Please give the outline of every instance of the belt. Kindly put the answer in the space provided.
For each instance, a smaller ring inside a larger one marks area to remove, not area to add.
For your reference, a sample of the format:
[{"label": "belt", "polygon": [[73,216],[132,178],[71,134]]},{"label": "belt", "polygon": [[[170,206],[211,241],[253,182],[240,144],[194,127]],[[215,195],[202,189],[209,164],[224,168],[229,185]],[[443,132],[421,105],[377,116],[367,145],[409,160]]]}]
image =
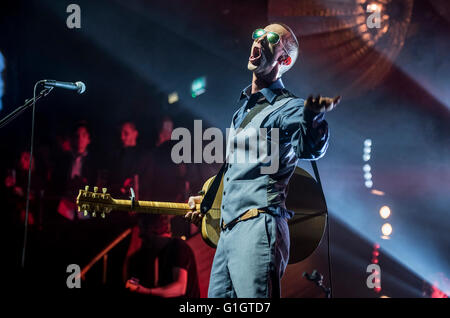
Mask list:
[{"label": "belt", "polygon": [[222,230],[224,230],[235,225],[237,223],[241,221],[244,221],[255,217],[259,215],[259,213],[267,213],[267,211],[259,209],[254,208],[249,210],[239,217],[233,220],[227,224],[222,221],[222,225],[221,226]]}]

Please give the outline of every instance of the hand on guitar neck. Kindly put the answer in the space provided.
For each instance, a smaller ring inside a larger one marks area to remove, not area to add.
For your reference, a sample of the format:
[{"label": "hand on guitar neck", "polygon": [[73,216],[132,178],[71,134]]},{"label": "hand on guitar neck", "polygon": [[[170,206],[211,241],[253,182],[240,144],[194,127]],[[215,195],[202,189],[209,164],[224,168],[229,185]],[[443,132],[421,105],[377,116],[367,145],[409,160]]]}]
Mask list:
[{"label": "hand on guitar neck", "polygon": [[201,211],[196,210],[196,205],[201,203],[203,196],[191,196],[188,201],[188,205],[191,207],[192,211],[190,211],[185,214],[185,218],[192,223],[200,227],[203,215],[199,212]]}]

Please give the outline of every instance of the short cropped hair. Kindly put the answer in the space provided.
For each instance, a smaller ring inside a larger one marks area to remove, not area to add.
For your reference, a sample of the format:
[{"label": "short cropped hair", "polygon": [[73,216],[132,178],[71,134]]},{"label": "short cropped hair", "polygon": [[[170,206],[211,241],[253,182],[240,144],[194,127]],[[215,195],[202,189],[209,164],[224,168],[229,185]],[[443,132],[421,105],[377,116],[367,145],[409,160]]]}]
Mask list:
[{"label": "short cropped hair", "polygon": [[89,123],[85,120],[81,120],[77,122],[72,126],[72,134],[75,134],[78,130],[80,128],[85,128],[87,132],[91,135],[91,129]]},{"label": "short cropped hair", "polygon": [[136,125],[135,122],[134,122],[130,120],[124,120],[126,121],[122,121],[120,126],[122,129],[125,125],[129,125],[132,129],[137,131],[138,130]]}]

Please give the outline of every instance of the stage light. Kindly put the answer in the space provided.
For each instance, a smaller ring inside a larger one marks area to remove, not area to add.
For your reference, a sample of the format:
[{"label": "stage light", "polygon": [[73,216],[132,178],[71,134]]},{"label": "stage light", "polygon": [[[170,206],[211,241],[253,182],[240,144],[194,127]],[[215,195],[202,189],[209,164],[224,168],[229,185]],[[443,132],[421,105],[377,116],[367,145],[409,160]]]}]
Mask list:
[{"label": "stage light", "polygon": [[372,140],[370,139],[366,139],[364,142],[364,147],[371,147],[372,145]]},{"label": "stage light", "polygon": [[173,92],[168,95],[168,103],[171,104],[172,104],[178,101],[179,99],[178,93],[177,92]]},{"label": "stage light", "polygon": [[364,178],[367,180],[371,180],[372,178],[372,174],[370,172],[366,172],[364,175]]},{"label": "stage light", "polygon": [[367,11],[372,12],[381,12],[382,8],[382,6],[380,4],[376,3],[371,3],[367,5]]},{"label": "stage light", "polygon": [[201,77],[194,80],[191,85],[191,96],[194,98],[202,94],[206,91],[206,77]]},{"label": "stage light", "polygon": [[370,172],[371,170],[371,166],[369,164],[365,164],[363,167],[363,171],[366,172]]},{"label": "stage light", "polygon": [[[370,156],[372,143],[371,139],[365,139],[363,145],[364,143],[363,154],[363,160],[366,162],[370,160],[371,158],[371,154]],[[362,168],[366,167],[366,169],[367,169],[366,165]],[[370,170],[370,165],[369,167],[369,172]]]},{"label": "stage light", "polygon": [[381,207],[379,211],[381,218],[386,219],[391,215],[391,211],[389,207],[388,206],[384,206],[382,207]]},{"label": "stage light", "polygon": [[367,180],[365,181],[365,185],[367,188],[371,188],[373,185],[373,181],[371,180]]},{"label": "stage light", "polygon": [[385,194],[384,192],[379,190],[373,189],[371,191],[372,194],[380,196],[384,196]]},{"label": "stage light", "polygon": [[381,231],[383,235],[383,236],[388,237],[390,236],[388,235],[391,235],[393,230],[391,225],[390,223],[386,223],[382,226]]}]

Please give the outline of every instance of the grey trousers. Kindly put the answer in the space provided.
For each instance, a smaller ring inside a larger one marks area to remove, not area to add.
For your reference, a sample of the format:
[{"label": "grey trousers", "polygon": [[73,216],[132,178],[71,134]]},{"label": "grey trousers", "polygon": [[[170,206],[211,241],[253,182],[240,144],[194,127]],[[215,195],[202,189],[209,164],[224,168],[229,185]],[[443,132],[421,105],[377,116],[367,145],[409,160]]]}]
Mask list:
[{"label": "grey trousers", "polygon": [[257,217],[236,223],[233,227],[223,230],[219,240],[212,267],[208,293],[209,298],[277,298],[281,296],[280,281],[288,262],[289,252],[289,231],[286,218],[272,215],[267,213],[261,213]]}]

